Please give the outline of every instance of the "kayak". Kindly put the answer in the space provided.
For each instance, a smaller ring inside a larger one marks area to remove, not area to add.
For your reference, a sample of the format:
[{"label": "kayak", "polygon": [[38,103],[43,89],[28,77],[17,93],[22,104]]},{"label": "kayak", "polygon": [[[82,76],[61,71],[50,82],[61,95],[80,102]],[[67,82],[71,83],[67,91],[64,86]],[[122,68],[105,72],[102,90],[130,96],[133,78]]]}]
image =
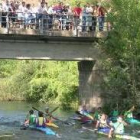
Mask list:
[{"label": "kayak", "polygon": [[132,118],[128,119],[126,119],[126,122],[131,124],[134,125],[140,125],[140,121],[136,119]]},{"label": "kayak", "polygon": [[91,123],[92,121],[92,120],[85,116],[76,116],[71,118],[74,120],[79,121],[84,124],[85,123]]},{"label": "kayak", "polygon": [[38,130],[45,133],[47,135],[56,135],[56,133],[54,131],[47,127],[39,127],[33,126],[29,126],[30,129]]},{"label": "kayak", "polygon": [[57,125],[51,122],[47,122],[49,123],[46,123],[46,126],[50,127],[59,128]]},{"label": "kayak", "polygon": [[92,120],[93,120],[93,117],[89,114],[90,113],[84,112],[80,115],[83,115]]},{"label": "kayak", "polygon": [[[115,134],[114,137],[116,138],[128,140],[140,140],[140,138],[134,137],[136,136],[131,136],[127,134],[121,134],[123,135],[119,134]],[[88,130],[92,132],[97,132],[97,134],[99,134],[103,135],[108,136],[108,134],[110,130],[109,128],[104,128],[97,130],[98,131],[85,127],[82,128]]]},{"label": "kayak", "polygon": [[[131,136],[127,134],[115,134],[114,137],[116,138],[128,140],[140,140],[140,138],[137,138],[133,136]],[[97,132],[98,134],[107,135],[108,135],[108,134],[110,130],[109,128],[101,128],[103,129],[99,129]]]},{"label": "kayak", "polygon": [[78,111],[76,111],[77,116],[74,116],[73,119],[76,120],[83,122],[81,123],[85,123],[92,122],[93,121],[93,117],[88,113],[87,112],[83,112],[82,114]]}]

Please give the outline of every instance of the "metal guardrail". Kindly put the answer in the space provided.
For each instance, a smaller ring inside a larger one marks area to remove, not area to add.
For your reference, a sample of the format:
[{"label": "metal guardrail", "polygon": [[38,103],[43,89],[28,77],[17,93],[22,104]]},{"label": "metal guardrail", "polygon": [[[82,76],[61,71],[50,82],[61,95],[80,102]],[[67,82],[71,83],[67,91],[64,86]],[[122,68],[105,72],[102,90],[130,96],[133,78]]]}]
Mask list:
[{"label": "metal guardrail", "polygon": [[38,34],[42,34],[44,35],[49,31],[63,31],[65,30],[69,32],[70,31],[76,32],[73,35],[78,37],[79,32],[85,33],[92,33],[100,31],[106,31],[108,30],[107,23],[105,20],[107,18],[103,17],[96,17],[89,15],[80,17],[68,14],[47,14],[29,13],[24,13],[18,12],[14,13],[10,12],[0,12],[0,22],[1,28],[5,28],[7,30],[7,34],[11,34],[10,33],[11,30],[22,29],[32,29],[38,31]]}]

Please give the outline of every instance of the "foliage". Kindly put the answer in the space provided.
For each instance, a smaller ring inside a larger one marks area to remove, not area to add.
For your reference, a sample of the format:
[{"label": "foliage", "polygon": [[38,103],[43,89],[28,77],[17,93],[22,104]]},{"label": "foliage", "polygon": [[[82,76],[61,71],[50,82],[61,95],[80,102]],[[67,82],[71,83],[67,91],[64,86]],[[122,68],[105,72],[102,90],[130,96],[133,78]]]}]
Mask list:
[{"label": "foliage", "polygon": [[127,109],[133,105],[139,105],[140,97],[140,79],[138,78],[140,73],[140,53],[139,55],[140,49],[140,27],[139,29],[140,23],[138,18],[140,15],[140,2],[136,0],[112,0],[110,4],[112,10],[110,14],[108,16],[108,20],[111,24],[112,25],[112,29],[109,33],[108,37],[103,41],[101,43],[103,47],[101,48],[106,52],[107,56],[107,59],[103,62],[105,70],[106,68],[107,70],[107,74],[105,78],[104,79],[103,88],[104,92],[103,97],[107,99],[106,104],[109,104],[112,108],[117,106],[120,110],[124,110]]},{"label": "foliage", "polygon": [[19,99],[23,100],[24,99],[28,101],[40,101],[56,103],[61,105],[62,107],[65,106],[71,107],[72,103],[77,101],[77,97],[78,81],[78,77],[77,62],[70,62],[40,61],[31,61],[27,60],[21,61],[13,61],[3,60],[1,61],[0,62],[0,69],[1,71],[0,76],[1,80],[0,85],[0,89],[1,99],[5,99],[6,100],[10,99],[14,100]]},{"label": "foliage", "polygon": [[50,3],[55,3],[60,2],[60,1],[65,3],[66,4],[70,4],[71,6],[75,6],[79,4],[82,6],[86,4],[87,2],[92,4],[96,4],[98,0],[83,0],[85,1],[81,0],[69,0],[71,1],[67,0],[63,0],[65,1],[59,0],[52,0],[54,1],[50,1]]}]

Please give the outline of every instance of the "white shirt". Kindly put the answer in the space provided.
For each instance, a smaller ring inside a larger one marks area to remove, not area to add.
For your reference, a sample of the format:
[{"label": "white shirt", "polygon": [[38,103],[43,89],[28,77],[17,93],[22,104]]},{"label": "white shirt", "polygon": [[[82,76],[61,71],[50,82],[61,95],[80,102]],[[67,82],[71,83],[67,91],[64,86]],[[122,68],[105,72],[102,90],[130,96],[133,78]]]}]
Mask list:
[{"label": "white shirt", "polygon": [[38,13],[40,14],[44,14],[47,13],[47,8],[45,7],[41,7],[41,5],[38,9]]},{"label": "white shirt", "polygon": [[2,5],[2,11],[4,12],[8,12],[10,7],[10,5],[6,5],[4,2]]},{"label": "white shirt", "polygon": [[91,7],[86,7],[86,13],[88,14],[92,14],[93,10],[93,8]]},{"label": "white shirt", "polygon": [[20,5],[19,7],[19,11],[23,13],[25,13],[27,9],[26,10],[26,6]]},{"label": "white shirt", "polygon": [[53,8],[51,5],[48,9],[48,14],[53,14],[54,13]]}]

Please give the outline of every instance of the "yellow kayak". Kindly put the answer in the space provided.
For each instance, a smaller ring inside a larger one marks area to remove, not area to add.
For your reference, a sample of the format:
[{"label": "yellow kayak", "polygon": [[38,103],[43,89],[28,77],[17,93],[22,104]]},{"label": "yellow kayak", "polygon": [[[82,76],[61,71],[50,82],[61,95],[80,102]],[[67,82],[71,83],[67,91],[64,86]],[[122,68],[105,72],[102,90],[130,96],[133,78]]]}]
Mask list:
[{"label": "yellow kayak", "polygon": [[47,122],[49,123],[46,123],[46,126],[50,127],[59,128],[57,125],[51,122]]}]

